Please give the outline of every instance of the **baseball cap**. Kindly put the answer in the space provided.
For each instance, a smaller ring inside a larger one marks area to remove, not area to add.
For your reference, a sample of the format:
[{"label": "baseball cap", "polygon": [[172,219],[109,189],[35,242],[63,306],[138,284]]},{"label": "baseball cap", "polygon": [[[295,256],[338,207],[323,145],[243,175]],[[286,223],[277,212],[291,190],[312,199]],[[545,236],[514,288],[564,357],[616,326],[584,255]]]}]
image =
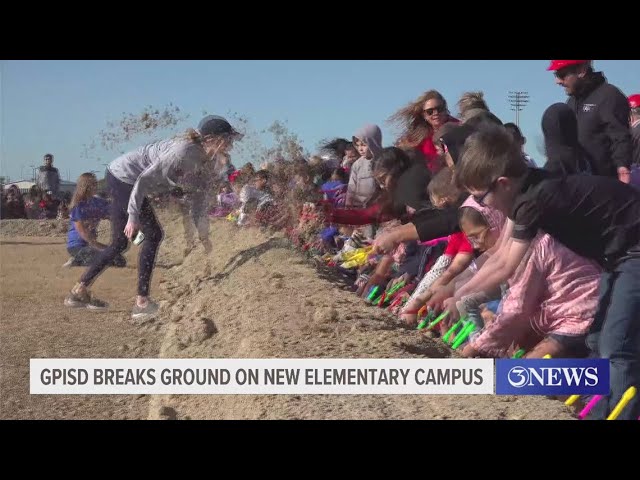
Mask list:
[{"label": "baseball cap", "polygon": [[243,137],[243,136],[240,132],[236,131],[226,119],[220,116],[214,115],[210,115],[203,118],[198,125],[198,130],[200,134],[204,136],[213,135],[228,135],[239,139]]}]

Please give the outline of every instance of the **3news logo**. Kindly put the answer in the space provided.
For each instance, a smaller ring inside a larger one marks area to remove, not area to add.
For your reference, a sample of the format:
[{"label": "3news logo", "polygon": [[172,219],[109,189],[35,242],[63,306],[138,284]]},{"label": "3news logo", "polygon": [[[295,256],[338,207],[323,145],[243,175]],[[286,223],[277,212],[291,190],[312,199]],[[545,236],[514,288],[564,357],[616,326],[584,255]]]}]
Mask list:
[{"label": "3news logo", "polygon": [[501,359],[496,361],[496,395],[609,395],[609,359]]}]

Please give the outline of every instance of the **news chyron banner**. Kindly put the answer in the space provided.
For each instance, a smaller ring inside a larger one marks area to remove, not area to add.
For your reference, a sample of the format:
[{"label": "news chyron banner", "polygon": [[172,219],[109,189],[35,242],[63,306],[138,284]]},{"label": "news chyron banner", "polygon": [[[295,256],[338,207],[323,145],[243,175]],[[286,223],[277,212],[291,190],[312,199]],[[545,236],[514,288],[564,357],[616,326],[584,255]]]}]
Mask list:
[{"label": "news chyron banner", "polygon": [[609,395],[609,361],[605,359],[400,359],[31,359],[30,390],[32,394],[316,394],[387,394],[540,395]]},{"label": "news chyron banner", "polygon": [[498,359],[496,363],[496,395],[547,395],[551,396],[578,395],[608,395],[610,391],[609,374],[610,365],[608,359]]},{"label": "news chyron banner", "polygon": [[303,395],[310,394],[419,394],[494,394],[494,360],[490,359],[30,359],[30,394],[289,394]]}]

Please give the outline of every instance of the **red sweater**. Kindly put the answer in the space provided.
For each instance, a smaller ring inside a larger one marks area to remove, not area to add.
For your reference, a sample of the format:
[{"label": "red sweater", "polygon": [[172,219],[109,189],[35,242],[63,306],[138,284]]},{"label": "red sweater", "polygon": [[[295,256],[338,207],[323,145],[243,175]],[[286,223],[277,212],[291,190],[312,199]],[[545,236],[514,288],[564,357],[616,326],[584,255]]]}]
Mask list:
[{"label": "red sweater", "polygon": [[377,222],[382,223],[392,220],[397,217],[389,214],[381,214],[381,207],[379,204],[375,204],[363,209],[344,209],[340,208],[334,209],[328,209],[327,216],[327,220],[332,223],[347,225],[369,225]]},{"label": "red sweater", "polygon": [[[428,136],[416,147],[425,155],[427,162],[427,167],[432,174],[436,174],[440,170],[440,166],[438,162],[438,153],[433,140],[432,136]],[[461,123],[458,119],[450,116],[446,123]]]}]

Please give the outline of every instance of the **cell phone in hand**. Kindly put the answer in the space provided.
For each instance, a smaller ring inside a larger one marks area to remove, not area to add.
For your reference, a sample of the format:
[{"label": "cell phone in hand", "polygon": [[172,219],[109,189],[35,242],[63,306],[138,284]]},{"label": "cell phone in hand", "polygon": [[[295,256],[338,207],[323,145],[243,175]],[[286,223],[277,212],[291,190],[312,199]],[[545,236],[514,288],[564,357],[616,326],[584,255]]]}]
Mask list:
[{"label": "cell phone in hand", "polygon": [[133,244],[137,246],[141,244],[144,241],[145,237],[142,231],[138,231],[138,232],[134,240],[133,239]]}]

